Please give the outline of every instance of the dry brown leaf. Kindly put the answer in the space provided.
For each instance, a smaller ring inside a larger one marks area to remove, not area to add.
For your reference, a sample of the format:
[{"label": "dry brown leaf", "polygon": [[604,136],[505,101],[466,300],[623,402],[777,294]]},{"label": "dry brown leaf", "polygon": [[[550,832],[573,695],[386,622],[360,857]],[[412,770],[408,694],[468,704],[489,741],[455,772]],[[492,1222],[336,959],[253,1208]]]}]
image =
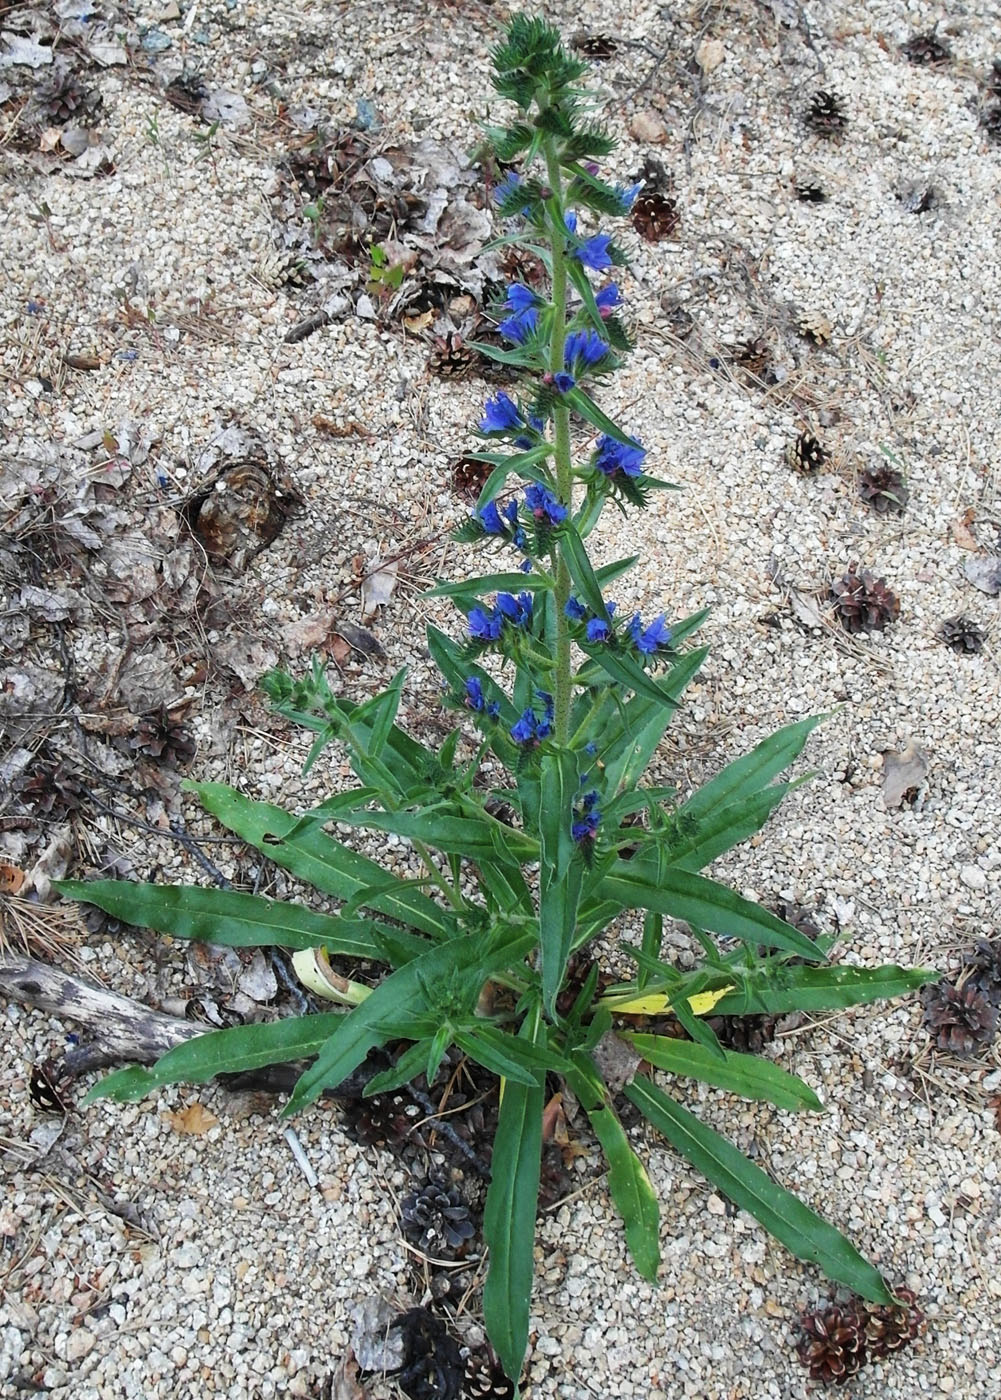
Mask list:
[{"label": "dry brown leaf", "polygon": [[200,1136],[205,1134],[219,1122],[218,1118],[209,1111],[200,1103],[196,1101],[177,1112],[164,1114],[163,1118],[168,1122],[174,1131],[181,1135],[193,1135]]},{"label": "dry brown leaf", "polygon": [[24,883],[26,873],[20,868],[10,864],[0,862],[0,894],[17,894]]},{"label": "dry brown leaf", "polygon": [[883,783],[883,805],[888,810],[899,807],[906,801],[913,802],[926,778],[928,770],[928,762],[924,753],[911,740],[900,753],[888,752],[883,755],[884,778]]},{"label": "dry brown leaf", "polygon": [[957,519],[950,523],[950,531],[956,544],[962,548],[970,550],[977,550],[978,542],[971,528],[975,518],[975,511],[971,506]]}]

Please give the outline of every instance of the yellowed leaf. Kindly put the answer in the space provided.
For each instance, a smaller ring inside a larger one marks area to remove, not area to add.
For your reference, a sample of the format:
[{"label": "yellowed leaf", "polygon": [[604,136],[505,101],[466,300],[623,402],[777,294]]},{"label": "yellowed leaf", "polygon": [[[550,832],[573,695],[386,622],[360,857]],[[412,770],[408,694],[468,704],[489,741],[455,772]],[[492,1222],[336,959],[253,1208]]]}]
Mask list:
[{"label": "yellowed leaf", "polygon": [[[614,1008],[616,1012],[632,1015],[655,1015],[669,1013],[672,1009],[670,997],[661,993],[639,996],[627,1002],[616,1002]],[[700,1016],[708,1014],[723,997],[734,989],[731,985],[722,988],[697,994],[687,999],[689,1006],[693,1014]]]}]

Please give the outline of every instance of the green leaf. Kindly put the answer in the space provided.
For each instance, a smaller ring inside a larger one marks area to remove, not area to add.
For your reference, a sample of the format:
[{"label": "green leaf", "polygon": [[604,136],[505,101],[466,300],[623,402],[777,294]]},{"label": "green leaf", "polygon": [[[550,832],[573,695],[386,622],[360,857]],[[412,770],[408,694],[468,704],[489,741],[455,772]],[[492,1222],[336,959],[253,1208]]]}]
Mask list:
[{"label": "green leaf", "polygon": [[560,537],[563,554],[577,592],[593,613],[607,622],[611,619],[597,578],[592,569],[586,549],[579,535],[572,525],[566,524],[561,528]]},{"label": "green leaf", "polygon": [[438,938],[454,938],[458,927],[455,919],[419,889],[392,877],[376,862],[353,851],[314,826],[291,835],[298,819],[278,807],[248,799],[231,787],[216,783],[190,783],[184,785],[197,793],[205,807],[227,827],[290,872],[328,894],[350,902],[363,890],[377,888],[379,892],[363,902],[366,906]]},{"label": "green leaf", "polygon": [[577,386],[563,396],[564,401],[585,420],[616,441],[635,447],[635,439],[629,436],[601,411],[588,394]]},{"label": "green leaf", "polygon": [[894,1298],[877,1269],[860,1254],[847,1238],[794,1195],[778,1185],[731,1144],[647,1080],[635,1078],[625,1087],[625,1096],[640,1109],[657,1130],[728,1198],[751,1214],[796,1257],[819,1266],[830,1279],[866,1299],[882,1305],[892,1305]]},{"label": "green leaf", "polygon": [[681,692],[690,680],[699,670],[708,652],[708,648],[695,649],[682,658],[661,683],[651,678],[631,655],[600,644],[591,644],[581,638],[578,642],[580,649],[614,680],[674,711],[678,706]]},{"label": "green leaf", "polygon": [[[325,946],[328,952],[358,959],[382,959],[383,954],[377,931],[381,926],[373,921],[348,919],[315,912],[299,905],[225,889],[109,881],[69,881],[53,882],[62,895],[90,903],[127,922],[179,938],[209,941],[226,946],[247,947],[276,946],[296,950]],[[412,957],[428,948],[426,941],[394,928],[392,936],[408,945]]]},{"label": "green leaf", "polygon": [[941,974],[929,968],[905,968],[895,965],[866,969],[840,965],[815,967],[789,966],[773,967],[766,964],[742,975],[742,988],[727,994],[714,1008],[714,1014],[724,1015],[765,1013],[779,1015],[794,1011],[814,1012],[844,1008],[904,995],[928,983],[938,980]]},{"label": "green leaf", "polygon": [[[491,1163],[491,1180],[485,1204],[483,1234],[489,1249],[489,1269],[483,1292],[483,1312],[489,1338],[508,1376],[517,1384],[528,1343],[530,1306],[534,1271],[534,1243],[540,1170],[544,1089],[508,1082],[504,1086]],[[532,1040],[530,1020],[525,1021],[523,1034]]]},{"label": "green leaf", "polygon": [[807,1109],[822,1113],[823,1105],[813,1090],[800,1079],[771,1062],[754,1055],[725,1051],[722,1059],[702,1046],[668,1037],[622,1031],[620,1035],[650,1064],[674,1074],[694,1078],[750,1099],[767,1101],[779,1108],[794,1110]]},{"label": "green leaf", "polygon": [[135,1066],[111,1074],[93,1086],[85,1097],[85,1104],[107,1097],[122,1102],[139,1100],[161,1086],[177,1082],[203,1083],[222,1073],[235,1073],[314,1055],[350,1016],[344,1013],[319,1013],[266,1023],[242,1026],[206,1033],[175,1047],[149,1068]]},{"label": "green leaf", "polygon": [[726,886],[672,866],[660,872],[655,883],[637,876],[631,870],[632,863],[617,859],[597,887],[598,898],[619,902],[623,907],[650,910],[688,923],[698,928],[737,938],[749,943],[781,948],[815,962],[821,956],[812,940],[762,907],[745,899]]},{"label": "green leaf", "polygon": [[684,806],[675,815],[677,826],[682,833],[679,837],[665,841],[661,849],[661,859],[681,869],[695,872],[705,867],[719,856],[758,831],[794,785],[787,783],[773,785],[742,800],[710,811],[704,819],[693,821],[684,819]]},{"label": "green leaf", "polygon": [[512,571],[479,576],[453,583],[440,583],[424,593],[423,597],[442,597],[461,598],[466,596],[478,598],[488,593],[501,591],[516,592],[520,591],[543,592],[555,588],[554,579],[537,573],[528,574]]},{"label": "green leaf", "polygon": [[[478,859],[495,855],[492,827],[503,824],[484,812],[480,818],[454,815],[446,803],[439,803],[438,807],[415,811],[384,812],[370,811],[343,816],[341,820],[348,824],[399,835],[430,846],[438,850]],[[532,861],[538,858],[538,844],[532,837],[522,832],[504,827],[504,838],[511,853],[517,860]]]},{"label": "green leaf", "polygon": [[[456,1030],[454,1037],[455,1043],[471,1059],[502,1079],[530,1087],[541,1086],[545,1075],[536,1069],[524,1066],[510,1054],[504,1044],[487,1035],[471,1030]],[[506,1037],[512,1041],[516,1037]]]},{"label": "green leaf", "polygon": [[765,787],[798,756],[811,732],[824,716],[813,716],[780,729],[760,743],[748,754],[730,764],[714,779],[697,790],[679,810],[684,815],[701,821],[711,813],[739,799],[744,800]]},{"label": "green leaf", "polygon": [[551,1016],[555,1014],[555,998],[563,980],[575,926],[582,881],[581,859],[572,835],[573,807],[580,785],[577,756],[572,750],[551,748],[544,753],[541,764],[537,821],[541,840],[540,862],[539,935],[544,1002]]},{"label": "green leaf", "polygon": [[659,1241],[659,1208],[656,1196],[645,1168],[632,1148],[617,1115],[609,1102],[595,1064],[589,1056],[577,1055],[580,1067],[568,1077],[570,1086],[584,1106],[609,1165],[609,1191],[623,1221],[629,1251],[641,1276],[652,1282],[656,1279],[660,1260]]}]

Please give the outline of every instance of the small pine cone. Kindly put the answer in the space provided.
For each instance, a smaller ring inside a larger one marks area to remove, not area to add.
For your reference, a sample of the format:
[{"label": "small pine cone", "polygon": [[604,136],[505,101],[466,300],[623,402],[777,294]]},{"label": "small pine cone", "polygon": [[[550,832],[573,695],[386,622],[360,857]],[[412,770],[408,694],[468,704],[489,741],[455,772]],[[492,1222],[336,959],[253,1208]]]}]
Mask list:
[{"label": "small pine cone", "polygon": [[[594,964],[594,960],[580,949],[570,956],[563,984],[556,998],[556,1008],[559,1015],[564,1016],[569,1014],[589,975]],[[598,978],[595,995],[600,995],[601,990],[609,984],[609,978],[599,970]]]},{"label": "small pine cone", "polygon": [[493,468],[490,464],[468,456],[463,456],[456,460],[449,469],[453,491],[463,499],[470,501],[477,500]]},{"label": "small pine cone", "polygon": [[94,114],[101,105],[101,99],[99,94],[84,87],[77,76],[70,70],[55,75],[38,86],[35,96],[38,107],[43,116],[53,124],[62,124],[75,117],[78,121]]},{"label": "small pine cone", "polygon": [[964,616],[957,616],[943,622],[940,633],[943,640],[957,653],[978,654],[982,649],[987,636],[977,623]]},{"label": "small pine cone", "polygon": [[982,114],[980,124],[986,133],[989,141],[996,144],[1001,143],[1001,103],[986,108]]},{"label": "small pine cone", "polygon": [[980,939],[975,943],[972,953],[965,959],[965,965],[971,969],[970,976],[964,985],[973,984],[980,993],[995,1006],[1001,1002],[1001,942],[993,942],[987,939]]},{"label": "small pine cone", "polygon": [[837,94],[827,90],[819,90],[812,97],[804,115],[804,121],[807,127],[816,134],[830,138],[840,136],[848,126],[848,114],[844,99]]},{"label": "small pine cone", "polygon": [[829,1383],[844,1384],[852,1378],[866,1362],[865,1337],[865,1319],[853,1303],[842,1305],[833,1305],[821,1311],[802,1314],[800,1322],[802,1335],[796,1347],[801,1363],[806,1366],[812,1379]]},{"label": "small pine cone", "polygon": [[40,767],[29,777],[20,783],[18,791],[22,802],[29,806],[35,814],[49,816],[58,820],[81,807],[84,796],[83,786],[79,778],[62,762],[54,765],[50,763]]},{"label": "small pine cone", "polygon": [[585,57],[594,60],[606,60],[614,56],[618,49],[618,42],[609,35],[580,33],[576,36],[573,42],[574,48]]},{"label": "small pine cone", "polygon": [[396,1384],[410,1400],[459,1400],[462,1390],[465,1365],[458,1345],[450,1335],[445,1324],[424,1308],[415,1308],[395,1319],[390,1326],[399,1330],[404,1340],[404,1365],[395,1375]]},{"label": "small pine cone", "polygon": [[[777,900],[772,907],[777,917],[790,924],[807,937],[814,941],[821,936],[821,928],[814,916],[814,912],[796,903],[783,900]],[[798,962],[799,958],[792,960]]]},{"label": "small pine cone", "polygon": [[444,337],[437,337],[428,362],[429,373],[442,377],[460,378],[469,376],[479,359],[478,353],[467,346],[458,332],[451,332]]},{"label": "small pine cone", "polygon": [[853,563],[843,577],[832,585],[831,594],[837,614],[847,631],[854,633],[884,629],[887,623],[898,618],[900,609],[899,601],[886,584],[885,579],[877,579],[868,569],[859,574],[857,563]]},{"label": "small pine cone", "polygon": [[925,1317],[917,1307],[914,1292],[905,1288],[898,1288],[895,1295],[903,1301],[901,1306],[882,1306],[864,1305],[867,1316],[865,1327],[866,1346],[871,1359],[879,1360],[911,1343],[925,1330]]},{"label": "small pine cone", "polygon": [[934,983],[924,994],[924,1025],[933,1037],[937,1048],[962,1057],[970,1057],[993,1040],[997,1028],[998,1010],[971,979],[961,987],[945,982]]},{"label": "small pine cone", "polygon": [[759,1054],[765,1046],[774,1040],[779,1017],[765,1014],[730,1015],[707,1018],[707,1023],[725,1048],[742,1053]]},{"label": "small pine cone", "polygon": [[435,1257],[462,1253],[475,1232],[475,1227],[466,1204],[457,1191],[435,1178],[429,1178],[425,1183],[403,1200],[401,1207],[402,1226],[405,1237],[424,1252]]},{"label": "small pine cone", "polygon": [[307,278],[307,265],[301,255],[291,250],[275,251],[266,252],[258,263],[257,272],[258,278],[263,285],[273,290],[290,285],[302,286]]},{"label": "small pine cone", "polygon": [[884,463],[877,463],[862,472],[859,479],[859,494],[864,502],[879,514],[902,514],[910,497],[902,473]]},{"label": "small pine cone", "polygon": [[728,347],[734,363],[755,379],[766,383],[773,382],[771,349],[768,341],[762,336],[750,338]]},{"label": "small pine cone", "polygon": [[789,463],[795,470],[804,475],[812,475],[819,471],[829,459],[830,454],[812,434],[803,431],[789,448]]},{"label": "small pine cone", "polygon": [[209,97],[209,90],[197,72],[182,72],[172,79],[163,92],[169,103],[181,112],[193,115],[200,113],[202,103]]},{"label": "small pine cone", "polygon": [[829,342],[833,333],[833,327],[829,319],[821,312],[814,309],[799,310],[796,315],[796,328],[799,334],[816,346],[824,346]]},{"label": "small pine cone", "polygon": [[910,63],[919,66],[937,66],[948,62],[951,58],[951,50],[933,33],[923,33],[914,36],[901,45],[900,52]]},{"label": "small pine cone", "polygon": [[680,215],[677,203],[671,196],[658,189],[640,191],[632,206],[631,215],[633,226],[644,239],[650,242],[658,242],[671,237],[678,229],[680,222]]},{"label": "small pine cone", "polygon": [[795,198],[801,202],[820,204],[826,202],[829,197],[821,186],[812,182],[796,180],[793,187]]},{"label": "small pine cone", "polygon": [[129,746],[133,751],[143,753],[153,758],[184,765],[193,758],[196,746],[188,730],[166,708],[140,718],[135,733],[129,740]]},{"label": "small pine cone", "polygon": [[357,1143],[364,1145],[396,1149],[409,1137],[420,1112],[419,1108],[400,1090],[341,1103],[347,1130]]},{"label": "small pine cone", "polygon": [[462,1392],[463,1400],[513,1400],[515,1393],[514,1383],[506,1376],[498,1362],[491,1357],[470,1353],[466,1359]]}]

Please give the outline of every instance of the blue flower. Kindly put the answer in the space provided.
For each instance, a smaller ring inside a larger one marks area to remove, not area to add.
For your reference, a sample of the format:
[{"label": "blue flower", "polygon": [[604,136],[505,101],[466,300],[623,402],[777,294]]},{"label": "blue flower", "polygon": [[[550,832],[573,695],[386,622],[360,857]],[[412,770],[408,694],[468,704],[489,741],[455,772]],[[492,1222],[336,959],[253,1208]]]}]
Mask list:
[{"label": "blue flower", "polygon": [[484,698],[481,681],[476,677],[468,677],[465,682],[466,697],[465,702],[466,706],[475,712],[484,713],[492,718],[496,718],[499,713],[499,702],[487,702]]},{"label": "blue flower", "polygon": [[523,592],[516,597],[509,593],[501,593],[497,595],[495,612],[505,621],[511,622],[515,627],[525,628],[532,623],[533,601],[531,593]]},{"label": "blue flower", "polygon": [[495,501],[492,500],[478,512],[478,520],[488,535],[502,535],[506,533],[505,526],[502,520]]},{"label": "blue flower", "polygon": [[554,386],[560,394],[568,394],[575,386],[576,381],[573,375],[564,371],[555,374],[552,379]]},{"label": "blue flower", "polygon": [[513,283],[508,286],[506,299],[503,304],[505,308],[518,312],[537,307],[539,302],[537,295],[530,289],[519,283]]},{"label": "blue flower", "polygon": [[568,511],[545,486],[533,483],[526,489],[525,496],[526,504],[537,521],[545,520],[548,524],[557,525],[566,519]]},{"label": "blue flower", "polygon": [[489,613],[479,607],[473,607],[468,616],[468,624],[470,637],[481,641],[496,641],[500,636],[503,625],[503,618],[494,611]]},{"label": "blue flower", "polygon": [[595,299],[600,314],[604,317],[611,313],[612,309],[619,305],[622,299],[617,284],[611,282],[597,293]]},{"label": "blue flower", "polygon": [[616,187],[616,193],[622,201],[624,206],[627,211],[631,208],[643,186],[643,180],[627,187],[619,186]]},{"label": "blue flower", "polygon": [[595,789],[580,796],[574,807],[574,820],[571,827],[572,839],[577,842],[594,840],[602,817],[598,808],[599,794]]},{"label": "blue flower", "polygon": [[502,336],[513,343],[523,344],[536,329],[538,318],[538,312],[536,307],[530,306],[499,323],[498,330]]},{"label": "blue flower", "polygon": [[564,359],[567,366],[579,371],[583,367],[590,367],[598,363],[608,354],[609,346],[593,329],[572,332],[566,337]]},{"label": "blue flower", "polygon": [[596,234],[582,243],[580,247],[573,251],[573,255],[583,266],[595,270],[604,270],[612,265],[612,259],[608,251],[611,240],[611,235]]},{"label": "blue flower", "polygon": [[641,653],[648,655],[653,653],[663,646],[670,646],[671,631],[665,624],[665,618],[662,613],[648,627],[644,628],[639,614],[635,614],[628,628],[630,638]]},{"label": "blue flower", "polygon": [[538,689],[535,696],[543,702],[544,712],[540,717],[533,706],[526,708],[517,722],[509,731],[512,739],[519,744],[535,744],[551,735],[553,731],[554,704],[552,695]]},{"label": "blue flower", "polygon": [[577,225],[577,214],[573,211],[569,211],[564,215],[564,220],[567,231],[572,235],[576,235]]},{"label": "blue flower", "polygon": [[522,744],[531,742],[535,737],[536,718],[533,709],[529,708],[523,712],[521,717],[510,730],[510,737],[517,743]]},{"label": "blue flower", "polygon": [[503,432],[523,427],[524,419],[520,410],[507,394],[502,391],[487,401],[484,407],[484,415],[479,427],[484,433]]},{"label": "blue flower", "polygon": [[588,642],[593,643],[603,642],[607,640],[611,631],[609,623],[597,616],[588,621],[585,631]]},{"label": "blue flower", "polygon": [[572,621],[581,621],[587,616],[587,611],[585,607],[576,596],[571,595],[566,604],[564,610],[565,616]]},{"label": "blue flower", "polygon": [[529,433],[523,433],[514,439],[515,446],[524,450],[528,450],[535,446],[537,435],[544,433],[545,423],[543,419],[537,415],[529,414],[528,427],[533,431]]},{"label": "blue flower", "polygon": [[642,463],[646,455],[646,450],[634,439],[629,443],[623,443],[603,434],[598,440],[593,465],[606,476],[613,477],[619,473],[633,478],[642,474]]}]

